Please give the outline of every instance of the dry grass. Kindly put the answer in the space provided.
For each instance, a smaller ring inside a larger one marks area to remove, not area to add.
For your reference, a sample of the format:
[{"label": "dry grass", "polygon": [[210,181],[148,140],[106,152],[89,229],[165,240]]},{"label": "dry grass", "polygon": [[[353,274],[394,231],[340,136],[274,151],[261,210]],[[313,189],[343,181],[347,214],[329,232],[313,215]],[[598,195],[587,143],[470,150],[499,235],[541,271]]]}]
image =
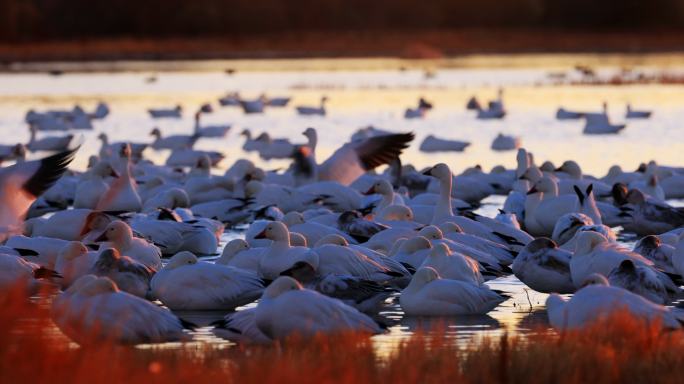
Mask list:
[{"label": "dry grass", "polygon": [[418,334],[403,343],[388,357],[381,359],[376,355],[371,338],[351,334],[305,340],[293,338],[279,345],[223,348],[214,345],[193,343],[174,348],[143,348],[121,347],[106,343],[86,348],[75,347],[64,338],[54,333],[46,303],[42,300],[29,302],[17,291],[0,298],[0,382],[97,383],[105,382],[148,383],[194,382],[237,383],[288,382],[309,383],[332,382],[352,383],[371,382],[419,382],[423,383],[454,382],[483,383],[496,382],[525,383],[573,383],[680,382],[684,374],[684,332],[661,333],[659,326],[645,324],[624,315],[612,318],[583,332],[558,334],[542,330],[524,337],[485,338],[466,348],[459,348],[446,338]]}]

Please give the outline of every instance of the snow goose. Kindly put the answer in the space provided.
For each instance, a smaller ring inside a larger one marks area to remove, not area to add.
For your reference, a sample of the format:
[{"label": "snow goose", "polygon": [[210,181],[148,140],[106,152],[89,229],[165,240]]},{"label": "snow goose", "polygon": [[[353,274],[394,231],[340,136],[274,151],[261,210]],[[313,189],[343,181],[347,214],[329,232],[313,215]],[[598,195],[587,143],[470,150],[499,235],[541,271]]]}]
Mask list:
[{"label": "snow goose", "polygon": [[38,160],[14,164],[12,166],[0,169],[0,183],[1,187],[0,198],[3,208],[0,214],[0,240],[4,240],[13,233],[19,233],[24,216],[33,202],[56,182],[66,171],[67,167],[74,157],[77,148],[63,152]]},{"label": "snow goose", "polygon": [[538,292],[549,293],[553,292],[562,294],[571,293],[576,289],[571,277],[570,268],[571,252],[559,248],[553,240],[542,237],[534,240],[527,245],[520,253],[513,262],[512,267],[513,272],[518,279],[531,288]]},{"label": "snow goose", "polygon": [[231,125],[214,125],[204,126],[200,123],[202,111],[195,112],[195,117],[194,134],[202,138],[224,138],[227,134],[231,128]]},{"label": "snow goose", "polygon": [[633,251],[652,261],[657,268],[669,274],[680,274],[675,269],[673,265],[673,259],[675,251],[675,247],[671,244],[663,243],[658,236],[652,235],[648,235],[639,240],[635,245]]},{"label": "snow goose", "polygon": [[28,237],[20,235],[13,235],[8,238],[5,245],[16,250],[19,254],[24,255],[32,262],[53,269],[59,252],[68,242],[64,240],[47,237]]},{"label": "snow goose", "polygon": [[150,145],[151,148],[159,150],[160,149],[178,150],[183,149],[191,149],[199,138],[199,136],[195,135],[175,135],[162,137],[162,134],[159,128],[154,128],[149,134],[154,137],[154,141]]},{"label": "snow goose", "polygon": [[468,282],[477,285],[484,283],[484,279],[479,270],[479,266],[477,262],[469,257],[456,252],[451,252],[447,245],[438,243],[434,245],[425,260],[419,268],[428,267],[434,268],[443,278]]},{"label": "snow goose", "polygon": [[16,160],[17,162],[21,162],[25,161],[27,147],[23,144],[19,143],[14,145],[0,145],[0,163],[7,161]]},{"label": "snow goose", "polygon": [[684,198],[684,174],[673,174],[673,175],[664,179],[660,184],[667,199],[679,199]]},{"label": "snow goose", "polygon": [[312,250],[303,246],[291,246],[290,237],[290,233],[286,225],[280,222],[270,222],[265,225],[263,230],[253,237],[256,239],[265,239],[272,240],[271,245],[266,249],[261,258],[258,270],[259,276],[265,279],[272,280],[278,277],[280,273],[292,267],[296,262],[304,259]]},{"label": "snow goose", "polygon": [[607,103],[603,102],[603,112],[599,113],[585,113],[584,117],[586,122],[583,131],[584,134],[617,134],[627,126],[624,124],[613,124],[611,123],[607,114]]},{"label": "snow goose", "polygon": [[265,206],[272,205],[276,206],[284,212],[288,212],[295,211],[300,212],[313,207],[320,207],[321,199],[319,195],[303,192],[293,188],[275,184],[265,183],[255,180],[251,180],[245,186],[245,194],[254,199],[256,206]]},{"label": "snow goose", "polygon": [[665,193],[663,188],[659,184],[659,180],[657,174],[651,174],[650,176],[646,175],[648,180],[636,180],[630,183],[628,186],[631,189],[637,189],[646,195],[662,202],[666,201],[665,200]]},{"label": "snow goose", "polygon": [[291,97],[267,97],[266,99],[267,105],[273,107],[284,107],[288,105],[291,99]]},{"label": "snow goose", "polygon": [[127,292],[137,297],[146,298],[150,285],[150,280],[155,271],[136,261],[127,256],[123,256],[115,249],[110,248],[99,252],[96,262],[92,265],[89,273],[97,276],[110,278],[122,291]]},{"label": "snow goose", "polygon": [[266,104],[266,99],[263,95],[256,99],[252,100],[239,99],[241,100],[239,102],[245,114],[256,114],[264,112],[264,108]]},{"label": "snow goose", "polygon": [[[360,209],[364,206],[363,197],[358,191],[349,186],[346,186],[334,181],[319,181],[314,183],[303,185],[297,188],[297,192],[319,197],[322,204],[330,209],[338,212],[343,211]],[[395,198],[399,199],[398,195],[394,195]]]},{"label": "snow goose", "polygon": [[378,194],[381,196],[381,199],[373,209],[373,212],[379,212],[385,208],[391,205],[397,204],[401,204],[402,202],[399,197],[395,194],[393,187],[391,183],[384,179],[378,179],[365,193],[365,195],[369,195]]},{"label": "snow goose", "polygon": [[433,246],[429,240],[422,236],[416,236],[408,239],[402,239],[395,242],[392,249],[388,255],[403,265],[409,266],[414,270],[421,266],[430,253]]},{"label": "snow goose", "polygon": [[61,280],[61,275],[52,270],[27,261],[20,257],[15,255],[4,254],[0,254],[0,290],[7,293],[11,288],[16,288],[21,284],[28,294],[36,294],[42,285],[41,280],[47,281],[54,279]]},{"label": "snow goose", "polygon": [[497,259],[499,263],[506,265],[510,265],[513,261],[517,254],[517,252],[513,251],[509,248],[497,242],[494,242],[475,235],[464,233],[461,227],[452,222],[445,222],[439,225],[439,228],[442,233],[443,238],[465,245],[469,247],[491,255]]},{"label": "snow goose", "polygon": [[348,235],[357,241],[364,242],[368,241],[379,232],[386,230],[388,227],[382,224],[363,218],[360,212],[354,211],[346,211],[339,215],[336,225],[343,233]]},{"label": "snow goose", "polygon": [[648,198],[640,191],[636,189],[629,191],[626,197],[626,202],[620,206],[622,213],[619,215],[624,218],[627,222],[621,223],[625,231],[632,232],[639,235],[660,234],[684,226],[684,210],[670,206],[671,205]]},{"label": "snow goose", "polygon": [[208,158],[210,166],[216,166],[226,157],[223,153],[215,151],[208,151],[196,150],[188,148],[174,150],[165,161],[165,165],[171,167],[191,167],[197,164],[200,158]]},{"label": "snow goose", "polygon": [[682,234],[677,235],[676,239],[675,248],[674,252],[672,256],[672,263],[676,271],[679,275],[684,276],[684,232],[680,233]]},{"label": "snow goose", "polygon": [[330,298],[319,293],[302,287],[300,283],[291,277],[281,276],[265,289],[255,311],[255,318],[258,328],[271,339],[278,340],[296,334],[300,336],[309,337],[322,333],[326,334],[350,331],[362,332],[372,334],[382,333],[382,330],[375,321],[366,315],[336,299]]},{"label": "snow goose", "polygon": [[172,257],[167,265],[156,273],[151,281],[151,294],[172,310],[231,310],[237,307],[250,303],[259,297],[263,289],[263,285],[253,272],[223,265],[199,261],[196,256],[189,252],[180,252]]},{"label": "snow goose", "polygon": [[[80,240],[87,231],[84,232],[84,228],[93,211],[89,209],[71,209],[59,211],[47,218],[34,218],[27,220],[24,224],[24,234],[31,237],[47,237],[71,241],[74,240]],[[94,220],[93,216],[90,220]]]},{"label": "snow goose", "polygon": [[652,113],[651,111],[641,110],[636,110],[632,109],[631,104],[628,103],[626,106],[626,110],[625,117],[629,119],[647,119],[651,117]]},{"label": "snow goose", "polygon": [[296,110],[299,115],[308,116],[316,115],[321,116],[326,116],[326,110],[325,105],[328,100],[327,96],[323,96],[320,100],[320,104],[318,107],[306,106],[296,106]]},{"label": "snow goose", "polygon": [[499,133],[492,142],[491,149],[497,151],[505,151],[518,149],[522,145],[519,137],[512,136],[506,135]]},{"label": "snow goose", "polygon": [[585,281],[590,284],[578,290],[569,301],[556,294],[551,294],[547,299],[546,304],[549,321],[553,327],[559,330],[572,329],[579,329],[603,319],[612,314],[616,314],[626,311],[637,318],[651,323],[656,322],[666,328],[679,329],[684,318],[684,312],[677,308],[669,308],[652,302],[640,296],[621,288],[609,286],[606,278],[598,274],[592,274]]},{"label": "snow goose", "polygon": [[653,268],[642,265],[637,266],[631,259],[624,259],[608,276],[608,280],[612,286],[620,287],[639,295],[649,300],[659,304],[666,304],[673,300],[679,291],[678,287],[669,279],[658,275],[660,273]]},{"label": "snow goose", "polygon": [[262,255],[266,249],[264,248],[252,248],[244,239],[234,239],[227,243],[222,252],[220,257],[215,263],[230,266],[255,272],[257,272]]},{"label": "snow goose", "polygon": [[114,179],[109,188],[101,197],[97,204],[97,210],[102,211],[112,211],[139,212],[142,208],[142,202],[137,190],[137,184],[131,173],[131,153],[129,144],[125,144],[121,149],[120,154],[120,162],[119,177]]},{"label": "snow goose", "polygon": [[99,102],[98,102],[95,108],[92,112],[88,114],[91,119],[97,120],[101,120],[107,117],[110,113],[110,109],[107,103],[101,101]]},{"label": "snow goose", "polygon": [[481,109],[481,106],[479,102],[475,96],[473,96],[467,101],[466,105],[466,109],[469,110],[477,110]]},{"label": "snow goose", "polygon": [[62,276],[61,285],[65,289],[74,283],[79,278],[87,274],[98,259],[98,252],[90,251],[83,243],[76,241],[70,242],[60,250],[55,263],[55,270]]},{"label": "snow goose", "polygon": [[223,106],[236,106],[240,105],[240,97],[238,92],[232,92],[218,99],[220,105]]},{"label": "snow goose", "polygon": [[187,194],[183,189],[174,187],[160,192],[154,196],[145,201],[142,208],[143,212],[151,212],[159,208],[163,208],[174,209],[179,207],[184,208],[188,208],[190,205],[190,199]]},{"label": "snow goose", "polygon": [[487,109],[484,109],[481,107],[477,109],[477,118],[482,120],[495,119],[501,119],[506,116],[506,111],[504,107],[502,98],[503,94],[503,90],[499,88],[498,93],[498,97],[496,100],[490,101]]},{"label": "snow goose", "polygon": [[411,316],[448,316],[486,314],[508,298],[501,295],[485,286],[457,280],[443,279],[435,269],[430,267],[423,267],[418,270],[407,287],[402,292],[399,298],[400,304],[406,315]]},{"label": "snow goose", "polygon": [[196,254],[205,255],[212,255],[216,253],[217,243],[216,235],[209,229],[204,227],[182,222],[178,222],[173,220],[159,220],[146,217],[142,215],[137,215],[128,221],[128,222],[133,231],[154,243],[160,250],[163,255],[170,255],[182,251],[188,251]]},{"label": "snow goose", "polygon": [[152,269],[157,270],[161,269],[162,265],[161,260],[161,252],[159,248],[143,239],[133,237],[131,227],[123,221],[114,221],[109,223],[104,231],[99,238],[95,239],[96,242],[107,241],[100,245],[101,249],[112,248],[116,249],[122,255],[128,256],[137,261]]},{"label": "snow goose", "polygon": [[581,227],[595,224],[593,220],[583,213],[576,213],[572,212],[564,215],[559,218],[552,233],[551,239],[558,244],[562,245],[570,241],[574,237]]},{"label": "snow goose", "polygon": [[124,344],[158,343],[176,341],[186,341],[192,338],[183,330],[190,325],[175,316],[169,311],[145,300],[119,290],[114,282],[110,278],[86,275],[75,282],[71,288],[52,301],[51,316],[58,328],[74,341],[82,345],[94,344],[103,341],[111,341]]},{"label": "snow goose", "polygon": [[461,152],[465,150],[472,143],[462,141],[442,139],[438,138],[433,135],[427,135],[423,141],[420,145],[419,149],[420,151],[429,153],[434,152],[445,152],[449,151],[454,152]]},{"label": "snow goose", "polygon": [[78,208],[95,209],[102,196],[106,194],[110,187],[109,183],[105,180],[109,177],[119,178],[119,174],[114,170],[109,161],[103,160],[96,164],[83,175],[77,185],[73,204],[74,208]]},{"label": "snow goose", "polygon": [[[376,136],[360,141],[347,143],[338,149],[323,163],[317,164],[315,157],[315,147],[302,146],[294,153],[294,175],[298,185],[306,184],[312,181],[321,180],[336,181],[344,185],[348,185],[366,172],[389,162],[398,157],[414,138],[414,133],[404,133],[381,136]],[[307,131],[315,134],[315,130]]]},{"label": "snow goose", "polygon": [[182,114],[182,107],[179,105],[171,108],[164,108],[148,109],[148,112],[151,117],[155,119],[160,118],[181,118]]},{"label": "snow goose", "polygon": [[[586,278],[593,273],[597,273],[607,276],[625,260],[630,260],[639,266],[645,266],[653,268],[653,262],[636,253],[623,248],[619,245],[608,241],[603,235],[592,231],[585,231],[578,234],[576,249],[570,262],[570,268],[573,281],[576,287],[580,287]],[[670,278],[659,272],[658,277],[661,281],[667,282]]]}]

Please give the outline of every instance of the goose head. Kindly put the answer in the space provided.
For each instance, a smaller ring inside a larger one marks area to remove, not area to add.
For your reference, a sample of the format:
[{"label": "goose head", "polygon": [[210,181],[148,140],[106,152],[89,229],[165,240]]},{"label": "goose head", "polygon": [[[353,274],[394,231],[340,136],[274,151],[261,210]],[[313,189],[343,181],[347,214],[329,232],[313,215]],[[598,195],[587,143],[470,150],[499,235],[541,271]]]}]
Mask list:
[{"label": "goose head", "polygon": [[398,251],[402,253],[406,253],[410,254],[418,251],[432,248],[432,245],[428,239],[422,236],[418,236],[405,240],[400,246]]},{"label": "goose head", "polygon": [[575,213],[569,213],[562,216],[556,222],[552,235],[552,239],[558,243],[563,244],[570,240],[582,226],[590,225],[594,224],[593,220],[585,214],[573,212]]},{"label": "goose head", "polygon": [[329,234],[320,239],[317,243],[316,241],[315,247],[319,247],[323,245],[329,244],[341,246],[345,246],[345,247],[349,245],[348,241],[343,237],[337,234]]},{"label": "goose head", "polygon": [[285,242],[289,243],[290,239],[289,235],[289,231],[287,227],[284,223],[280,222],[271,222],[266,225],[264,229],[253,238],[258,239],[267,239],[272,240],[275,242]]},{"label": "goose head", "polygon": [[603,243],[608,241],[606,237],[599,233],[592,231],[583,231],[578,234],[577,239],[575,252],[574,257],[591,253],[596,246]]},{"label": "goose head", "polygon": [[155,137],[156,140],[160,139],[162,135],[161,136],[161,132],[158,127],[157,129],[155,126],[150,133],[150,135]]},{"label": "goose head", "polygon": [[222,252],[222,254],[219,260],[225,263],[229,262],[234,256],[243,251],[250,249],[249,244],[245,240],[241,239],[235,239],[227,243]]},{"label": "goose head", "polygon": [[132,231],[129,225],[122,221],[115,221],[108,224],[105,230],[100,237],[99,237],[94,241],[97,242],[109,241],[115,245],[120,246],[128,243],[133,237]]},{"label": "goose head", "polygon": [[283,218],[282,222],[289,227],[296,225],[302,224],[306,223],[305,222],[304,216],[299,212],[293,211],[286,213]]},{"label": "goose head", "polygon": [[439,244],[434,245],[428,256],[428,257],[433,258],[439,258],[452,255],[451,254],[451,252],[447,245],[442,243],[437,243]]},{"label": "goose head", "polygon": [[444,163],[440,163],[436,165],[423,172],[423,174],[434,177],[441,181],[449,180],[451,178],[452,174],[449,167]]},{"label": "goose head", "polygon": [[441,224],[440,223],[439,228],[443,234],[446,233],[462,233],[464,232],[462,228],[460,226],[453,222],[445,222]]},{"label": "goose head", "polygon": [[88,253],[88,248],[84,244],[79,241],[71,241],[64,246],[58,253],[58,258],[62,258],[70,261]]},{"label": "goose head", "polygon": [[268,299],[272,299],[277,297],[286,292],[291,291],[303,290],[304,289],[300,283],[292,277],[286,276],[281,276],[276,279],[264,290],[262,298]]},{"label": "goose head", "polygon": [[546,250],[558,248],[558,245],[551,239],[545,237],[541,237],[532,241],[525,246],[524,250],[531,254],[535,254],[541,251],[546,251]]},{"label": "goose head", "polygon": [[100,230],[104,231],[107,227],[113,220],[107,215],[101,212],[97,211],[93,211],[88,214],[85,219],[80,235],[84,236],[93,230]]},{"label": "goose head", "polygon": [[542,164],[539,168],[542,172],[553,172],[557,170],[557,169],[552,162],[547,160],[543,163]]},{"label": "goose head", "polygon": [[409,207],[401,205],[389,205],[380,211],[377,216],[380,219],[390,221],[414,221],[414,216],[412,211]]},{"label": "goose head", "polygon": [[392,196],[394,190],[392,186],[388,181],[383,179],[378,179],[380,180],[375,181],[371,187],[364,193],[366,195],[379,194],[383,196]]},{"label": "goose head", "polygon": [[190,208],[190,199],[187,193],[183,189],[174,187],[164,192],[167,197],[168,197],[171,202],[170,206],[166,208],[174,209],[175,208]]},{"label": "goose head", "polygon": [[563,163],[559,168],[555,169],[555,171],[565,172],[573,178],[576,179],[582,179],[582,172],[581,168],[578,163],[572,160],[568,160]]},{"label": "goose head", "polygon": [[192,253],[187,251],[183,251],[176,254],[170,259],[168,263],[163,269],[166,270],[172,270],[184,266],[197,264],[198,260],[196,256]]},{"label": "goose head", "polygon": [[262,182],[255,180],[250,180],[252,181],[247,182],[244,188],[246,198],[247,197],[255,197],[263,190],[263,186]]},{"label": "goose head", "polygon": [[440,275],[434,268],[430,267],[421,267],[414,275],[411,280],[407,289],[415,290],[420,288],[433,281],[440,279]]},{"label": "goose head", "polygon": [[290,244],[293,246],[307,247],[309,245],[305,236],[299,233],[295,232],[290,232],[289,234]]},{"label": "goose head", "polygon": [[648,250],[653,250],[658,248],[661,244],[661,240],[655,235],[649,235],[644,237],[639,241],[635,247],[636,248],[640,248]]},{"label": "goose head", "polygon": [[528,180],[533,183],[535,183],[540,180],[543,176],[543,172],[537,167],[533,165],[529,167],[528,167],[523,173],[520,178],[523,179]]},{"label": "goose head", "polygon": [[429,225],[419,230],[418,234],[429,240],[436,240],[443,239],[443,232],[437,227],[433,225]]},{"label": "goose head", "polygon": [[[581,287],[585,287],[591,285],[597,285],[608,286],[610,285],[608,280],[604,275],[597,273],[592,273],[584,279],[581,285]],[[629,261],[632,265],[632,267],[634,267],[633,262]],[[622,263],[619,265],[622,266]]]}]

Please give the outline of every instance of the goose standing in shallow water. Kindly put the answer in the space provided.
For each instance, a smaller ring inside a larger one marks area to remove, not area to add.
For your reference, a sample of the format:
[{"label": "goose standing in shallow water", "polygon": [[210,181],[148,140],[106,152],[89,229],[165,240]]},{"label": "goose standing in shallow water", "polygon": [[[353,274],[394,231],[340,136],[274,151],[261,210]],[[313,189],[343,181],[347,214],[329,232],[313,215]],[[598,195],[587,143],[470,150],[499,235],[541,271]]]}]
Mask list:
[{"label": "goose standing in shallow water", "polygon": [[503,296],[483,285],[479,286],[471,283],[457,280],[442,279],[437,271],[430,267],[423,267],[418,270],[407,287],[402,292],[399,298],[401,307],[408,316],[449,316],[486,314],[508,298]]},{"label": "goose standing in shallow water", "polygon": [[326,116],[326,110],[325,105],[328,100],[327,96],[323,96],[320,100],[320,104],[318,107],[306,106],[297,106],[296,108],[298,115],[309,116],[315,115],[322,116]]},{"label": "goose standing in shallow water", "polygon": [[184,329],[191,326],[175,316],[169,311],[143,299],[119,290],[115,283],[107,277],[96,277],[92,275],[86,275],[77,280],[70,288],[54,299],[51,310],[51,317],[60,330],[76,342],[83,345],[93,344],[103,341],[111,341],[122,344],[158,343],[190,340],[191,336],[185,333]]},{"label": "goose standing in shallow water", "polygon": [[352,331],[374,334],[382,333],[382,329],[375,321],[366,315],[336,299],[330,298],[314,291],[303,288],[300,283],[291,277],[281,276],[266,288],[256,308],[255,319],[259,330],[273,340],[279,340],[295,334],[306,337],[310,337],[320,333],[327,334]]},{"label": "goose standing in shallow water", "polygon": [[512,265],[513,272],[518,279],[531,288],[539,292],[548,293],[556,292],[561,294],[572,293],[576,289],[571,277],[570,268],[570,260],[572,256],[571,252],[558,248],[558,246],[553,240],[541,237],[536,239],[528,244],[516,258]]},{"label": "goose standing in shallow water", "polygon": [[551,294],[547,299],[546,304],[549,321],[553,327],[559,330],[570,329],[581,329],[612,314],[616,314],[626,310],[632,315],[641,320],[648,321],[652,324],[660,324],[664,328],[679,329],[684,321],[684,311],[678,308],[669,308],[652,302],[640,296],[621,288],[609,286],[607,279],[601,274],[591,274],[583,282],[583,286],[568,301],[557,294]]},{"label": "goose standing in shallow water", "polygon": [[261,295],[263,288],[262,282],[257,278],[255,273],[232,267],[200,261],[191,252],[180,252],[172,257],[167,265],[155,274],[150,283],[152,295],[172,310],[231,310],[237,307],[250,303]]}]

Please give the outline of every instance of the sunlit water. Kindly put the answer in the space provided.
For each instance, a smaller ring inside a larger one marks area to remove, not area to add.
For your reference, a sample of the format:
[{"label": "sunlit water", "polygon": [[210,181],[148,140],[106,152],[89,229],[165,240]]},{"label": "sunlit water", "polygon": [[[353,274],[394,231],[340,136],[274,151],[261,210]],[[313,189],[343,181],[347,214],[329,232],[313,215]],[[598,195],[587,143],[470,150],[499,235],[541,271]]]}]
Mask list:
[{"label": "sunlit water", "polygon": [[[89,155],[97,152],[100,144],[95,138],[100,131],[107,132],[112,140],[150,141],[149,130],[158,125],[164,134],[191,133],[193,125],[192,114],[201,103],[212,102],[229,91],[238,91],[246,98],[253,98],[264,92],[271,96],[292,96],[288,108],[271,108],[262,115],[246,115],[236,107],[218,108],[202,122],[208,124],[229,123],[234,126],[226,139],[200,140],[196,148],[222,151],[228,157],[219,167],[225,169],[237,159],[247,157],[269,170],[287,165],[284,161],[265,162],[241,150],[242,139],[238,134],[244,127],[256,132],[266,131],[273,136],[304,142],[300,133],[311,125],[319,130],[319,158],[324,158],[360,127],[370,125],[394,131],[414,131],[417,136],[415,144],[405,152],[402,161],[422,167],[444,160],[455,172],[478,163],[487,169],[500,163],[511,169],[515,164],[515,152],[495,152],[489,149],[492,140],[499,132],[519,136],[526,148],[534,153],[538,162],[549,159],[557,164],[572,157],[589,173],[603,175],[609,166],[620,163],[626,170],[637,167],[639,163],[653,159],[665,164],[678,164],[684,151],[684,135],[682,131],[684,93],[680,87],[663,85],[610,87],[558,86],[549,83],[545,68],[516,69],[448,69],[437,71],[435,78],[426,78],[422,71],[376,70],[372,71],[342,70],[242,72],[229,76],[221,71],[165,72],[158,75],[158,81],[150,84],[143,81],[151,74],[138,72],[70,74],[57,77],[40,74],[0,74],[0,136],[5,144],[29,140],[23,118],[27,109],[70,108],[75,102],[90,110],[98,100],[107,101],[113,113],[104,120],[95,122],[95,131],[83,133],[86,142],[76,158],[75,167],[83,169]],[[512,297],[487,315],[440,319],[417,319],[404,317],[395,297],[387,305],[384,315],[394,323],[389,333],[375,338],[380,351],[391,351],[393,346],[416,330],[438,325],[457,341],[464,343],[480,335],[497,335],[503,332],[522,333],[536,326],[546,326],[545,296],[528,288],[511,276],[486,283]],[[624,121],[624,106],[629,101],[636,107],[655,111],[651,120],[627,121],[627,129],[616,136],[583,136],[581,121],[558,121],[554,118],[557,107],[592,111],[599,110],[604,99],[611,106],[610,115],[614,121]],[[497,87],[503,87],[508,116],[501,121],[479,121],[464,107],[468,98],[475,95],[484,100],[495,97]],[[473,144],[463,153],[424,154],[418,151],[418,145],[428,133],[445,138],[469,141]],[[425,97],[436,105],[425,119],[408,121],[403,118],[404,109],[415,104],[419,96]],[[301,117],[296,115],[293,105],[317,105],[320,95],[328,95],[328,117]],[[152,120],[146,112],[146,108],[170,106],[181,104],[185,111],[183,119]],[[222,317],[225,313],[180,313],[184,318],[204,326]],[[495,196],[484,201],[479,213],[492,217],[505,198]],[[198,330],[197,339],[215,342],[208,326]],[[148,151],[147,156],[162,163],[168,153]],[[238,231],[225,233],[222,243],[242,234]],[[627,246],[634,239],[622,239]],[[606,73],[617,69],[605,68]]]}]

